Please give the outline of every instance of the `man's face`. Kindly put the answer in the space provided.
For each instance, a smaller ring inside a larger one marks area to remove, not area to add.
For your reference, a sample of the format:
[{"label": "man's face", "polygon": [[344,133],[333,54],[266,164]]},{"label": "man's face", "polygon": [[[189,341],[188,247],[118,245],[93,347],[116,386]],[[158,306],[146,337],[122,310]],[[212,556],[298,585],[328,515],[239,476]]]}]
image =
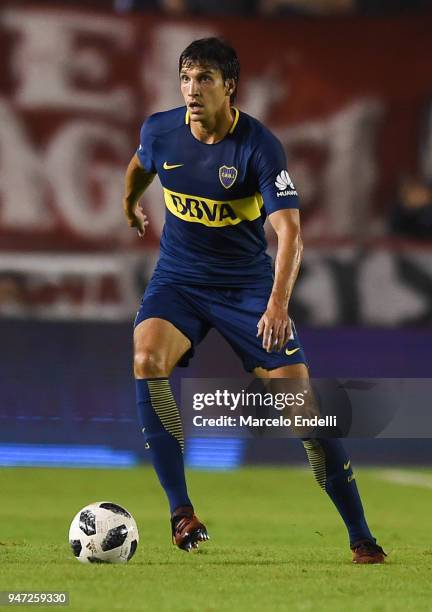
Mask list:
[{"label": "man's face", "polygon": [[183,66],[180,73],[180,79],[181,89],[185,102],[190,114],[191,121],[205,121],[211,118],[222,109],[229,99],[229,85],[223,81],[221,70],[210,66],[195,64]]}]

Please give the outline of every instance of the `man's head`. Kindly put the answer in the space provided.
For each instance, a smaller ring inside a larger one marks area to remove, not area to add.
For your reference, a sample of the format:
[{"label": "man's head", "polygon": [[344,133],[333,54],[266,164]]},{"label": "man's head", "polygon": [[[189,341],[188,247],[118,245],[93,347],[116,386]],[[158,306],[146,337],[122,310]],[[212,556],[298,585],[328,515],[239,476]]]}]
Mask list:
[{"label": "man's head", "polygon": [[207,38],[194,41],[181,53],[179,60],[179,73],[182,93],[191,116],[192,120],[204,120],[208,117],[220,111],[224,106],[233,102],[235,98],[239,76],[240,69],[238,57],[234,49],[220,38]]}]

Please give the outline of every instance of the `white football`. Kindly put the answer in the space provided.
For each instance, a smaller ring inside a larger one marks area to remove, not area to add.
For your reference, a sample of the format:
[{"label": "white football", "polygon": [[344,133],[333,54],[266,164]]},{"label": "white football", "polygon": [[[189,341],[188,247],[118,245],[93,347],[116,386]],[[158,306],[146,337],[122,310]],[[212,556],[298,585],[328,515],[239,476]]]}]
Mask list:
[{"label": "white football", "polygon": [[81,563],[126,563],[131,559],[137,548],[139,537],[137,526],[133,517],[126,509],[112,502],[103,501],[89,504],[80,510],[72,521],[69,532],[69,542],[74,555]]}]

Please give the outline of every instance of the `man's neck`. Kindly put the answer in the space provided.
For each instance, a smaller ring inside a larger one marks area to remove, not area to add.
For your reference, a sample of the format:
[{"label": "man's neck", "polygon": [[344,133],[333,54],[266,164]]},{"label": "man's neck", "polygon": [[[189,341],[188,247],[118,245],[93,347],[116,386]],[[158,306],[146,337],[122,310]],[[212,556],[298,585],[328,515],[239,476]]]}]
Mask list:
[{"label": "man's neck", "polygon": [[194,137],[202,142],[209,144],[214,144],[224,139],[231,128],[234,120],[234,111],[229,107],[224,107],[222,111],[207,121],[190,121],[190,128]]}]

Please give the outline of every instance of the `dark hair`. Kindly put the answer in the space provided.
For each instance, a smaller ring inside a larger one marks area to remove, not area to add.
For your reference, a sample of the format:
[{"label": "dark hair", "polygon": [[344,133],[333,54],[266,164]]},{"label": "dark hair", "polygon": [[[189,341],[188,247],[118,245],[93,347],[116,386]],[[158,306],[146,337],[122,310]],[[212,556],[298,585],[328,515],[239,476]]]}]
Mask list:
[{"label": "dark hair", "polygon": [[236,51],[224,39],[216,37],[210,37],[193,41],[181,54],[179,60],[179,74],[183,68],[193,64],[210,65],[220,70],[224,81],[231,79],[235,82],[235,88],[230,98],[231,102],[235,100],[240,73],[240,66]]}]

